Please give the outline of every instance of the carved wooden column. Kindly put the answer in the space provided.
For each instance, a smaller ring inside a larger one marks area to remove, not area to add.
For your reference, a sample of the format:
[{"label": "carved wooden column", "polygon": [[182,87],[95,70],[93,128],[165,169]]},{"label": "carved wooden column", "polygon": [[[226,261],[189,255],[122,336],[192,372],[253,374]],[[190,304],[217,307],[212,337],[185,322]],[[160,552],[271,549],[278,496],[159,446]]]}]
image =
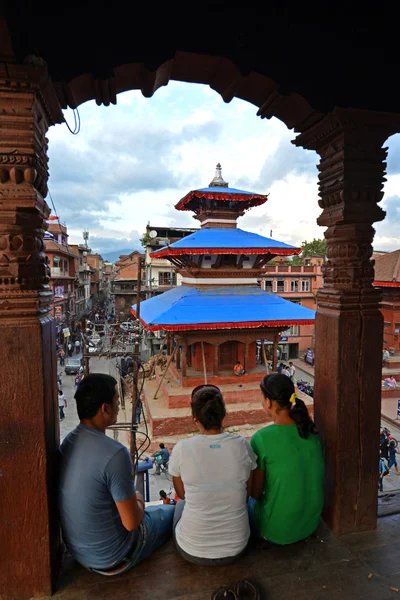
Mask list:
[{"label": "carved wooden column", "polygon": [[187,373],[188,345],[187,340],[183,338],[182,347],[182,377],[186,377]]},{"label": "carved wooden column", "polygon": [[181,340],[179,339],[177,340],[176,359],[176,367],[179,371],[181,367],[181,346],[180,348]]},{"label": "carved wooden column", "polygon": [[296,138],[297,145],[316,150],[321,156],[319,168],[319,204],[323,211],[317,222],[326,227],[327,259],[324,269],[324,287],[319,291],[315,343],[315,419],[323,441],[326,461],[325,503],[324,518],[335,533],[369,530],[376,526],[377,511],[378,443],[380,420],[381,388],[381,356],[383,324],[379,306],[381,295],[373,286],[374,271],[371,259],[374,233],[373,222],[383,220],[385,212],[377,205],[383,197],[386,151],[381,147],[390,134],[400,130],[400,116],[349,110],[337,109]]},{"label": "carved wooden column", "polygon": [[213,375],[216,376],[218,375],[219,369],[219,345],[214,345],[213,367]]},{"label": "carved wooden column", "polygon": [[[58,573],[60,558],[56,495],[56,462],[59,433],[56,379],[55,326],[49,307],[52,296],[49,286],[49,269],[44,252],[43,237],[49,210],[44,198],[47,193],[47,140],[45,136],[49,125],[61,121],[62,116],[45,66],[20,65],[0,62],[0,363],[3,371],[0,380],[0,523],[0,544],[2,559],[0,574],[1,597],[14,599],[52,593]],[[2,44],[4,40],[0,40],[0,57]]]}]

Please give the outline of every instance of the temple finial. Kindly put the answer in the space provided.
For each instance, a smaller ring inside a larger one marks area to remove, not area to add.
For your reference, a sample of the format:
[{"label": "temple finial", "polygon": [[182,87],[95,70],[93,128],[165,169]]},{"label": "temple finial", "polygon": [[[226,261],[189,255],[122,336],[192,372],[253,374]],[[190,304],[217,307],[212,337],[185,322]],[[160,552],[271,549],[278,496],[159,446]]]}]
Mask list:
[{"label": "temple finial", "polygon": [[229,187],[229,184],[225,181],[224,180],[222,176],[222,168],[220,163],[219,162],[216,166],[215,176],[209,185],[209,187]]}]

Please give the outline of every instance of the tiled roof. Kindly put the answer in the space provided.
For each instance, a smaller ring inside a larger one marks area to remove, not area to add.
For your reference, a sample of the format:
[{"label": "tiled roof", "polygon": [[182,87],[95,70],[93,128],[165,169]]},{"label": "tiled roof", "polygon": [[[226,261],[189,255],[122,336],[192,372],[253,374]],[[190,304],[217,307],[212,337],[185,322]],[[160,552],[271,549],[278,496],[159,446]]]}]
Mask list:
[{"label": "tiled roof", "polygon": [[379,256],[375,258],[375,281],[380,282],[400,282],[400,249],[392,252],[385,255]]},{"label": "tiled roof", "polygon": [[67,246],[60,244],[54,240],[48,239],[47,238],[44,242],[45,248],[45,252],[49,251],[54,252],[56,252],[76,258],[76,254]]}]

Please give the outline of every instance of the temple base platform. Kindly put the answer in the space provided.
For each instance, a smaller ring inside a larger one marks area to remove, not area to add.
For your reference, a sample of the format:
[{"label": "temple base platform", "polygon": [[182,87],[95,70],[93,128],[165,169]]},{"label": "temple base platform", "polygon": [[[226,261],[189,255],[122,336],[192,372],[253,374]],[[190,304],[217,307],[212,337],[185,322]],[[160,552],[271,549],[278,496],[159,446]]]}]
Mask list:
[{"label": "temple base platform", "polygon": [[[153,443],[159,441],[173,445],[183,437],[197,433],[193,423],[190,406],[191,392],[193,388],[205,381],[199,377],[188,377],[182,380],[175,368],[170,368],[160,385],[162,374],[158,369],[155,378],[151,380],[146,380],[143,396],[147,417],[151,427]],[[266,370],[238,377],[234,375],[222,375],[207,378],[208,383],[216,385],[220,388],[226,405],[227,413],[224,423],[225,430],[250,438],[256,430],[264,426],[270,421],[262,407],[261,400],[261,393],[259,384]],[[314,403],[310,397],[298,391],[298,396],[304,400],[312,413]]]}]

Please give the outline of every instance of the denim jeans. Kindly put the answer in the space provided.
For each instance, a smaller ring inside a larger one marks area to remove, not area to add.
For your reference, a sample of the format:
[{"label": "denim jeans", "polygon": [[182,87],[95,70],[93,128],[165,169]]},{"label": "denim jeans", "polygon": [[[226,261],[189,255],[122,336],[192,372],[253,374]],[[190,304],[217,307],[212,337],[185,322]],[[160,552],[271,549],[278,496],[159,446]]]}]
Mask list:
[{"label": "denim jeans", "polygon": [[173,532],[172,526],[175,508],[175,505],[158,505],[145,508],[145,515],[140,530],[141,534],[137,544],[129,558],[133,561],[130,566],[134,566],[146,559],[172,536]]},{"label": "denim jeans", "polygon": [[59,413],[60,419],[64,419],[65,416],[64,411],[64,407],[61,407],[60,405],[59,409]]}]

